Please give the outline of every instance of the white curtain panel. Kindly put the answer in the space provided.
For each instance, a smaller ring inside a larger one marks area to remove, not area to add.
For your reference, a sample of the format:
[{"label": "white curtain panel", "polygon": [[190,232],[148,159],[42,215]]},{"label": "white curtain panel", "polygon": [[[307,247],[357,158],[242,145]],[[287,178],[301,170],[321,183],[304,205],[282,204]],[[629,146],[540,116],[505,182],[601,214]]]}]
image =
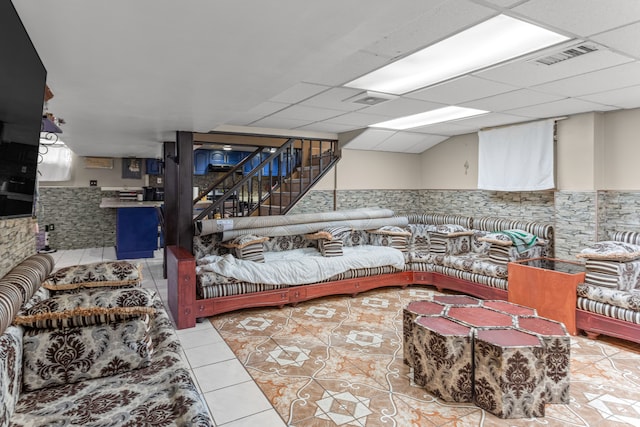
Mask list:
[{"label": "white curtain panel", "polygon": [[39,181],[67,181],[71,179],[72,152],[67,146],[61,146],[51,145],[47,147],[48,150],[42,156],[42,160],[38,165]]},{"label": "white curtain panel", "polygon": [[499,128],[478,132],[479,143],[478,188],[483,190],[504,191],[531,191],[552,189],[555,187],[554,180],[554,120],[550,119],[530,123]]}]

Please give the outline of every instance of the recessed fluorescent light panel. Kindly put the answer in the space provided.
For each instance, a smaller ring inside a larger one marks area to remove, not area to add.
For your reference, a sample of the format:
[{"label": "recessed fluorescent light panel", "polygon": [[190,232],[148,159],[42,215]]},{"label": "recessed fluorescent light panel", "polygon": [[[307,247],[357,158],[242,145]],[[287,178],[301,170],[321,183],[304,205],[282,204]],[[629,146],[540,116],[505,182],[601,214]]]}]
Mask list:
[{"label": "recessed fluorescent light panel", "polygon": [[490,66],[541,49],[560,43],[570,38],[565,36],[505,15],[499,15],[475,26],[350,82],[344,86],[400,95]]},{"label": "recessed fluorescent light panel", "polygon": [[488,113],[488,111],[474,109],[454,106],[451,106],[442,108],[387,121],[370,125],[370,127],[385,128],[387,129],[402,130],[419,127],[465,118],[471,117]]}]

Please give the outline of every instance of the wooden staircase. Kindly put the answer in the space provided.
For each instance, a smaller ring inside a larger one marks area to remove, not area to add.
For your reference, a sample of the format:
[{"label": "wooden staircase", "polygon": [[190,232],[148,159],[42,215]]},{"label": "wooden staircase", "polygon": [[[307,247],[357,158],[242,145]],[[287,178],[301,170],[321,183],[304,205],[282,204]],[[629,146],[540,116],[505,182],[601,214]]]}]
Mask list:
[{"label": "wooden staircase", "polygon": [[[281,215],[286,213],[333,167],[340,157],[337,140],[312,140],[291,138],[278,149],[259,147],[249,156],[202,192],[194,201],[194,207],[203,196],[214,190],[223,190],[223,195],[219,197],[209,206],[196,216],[195,220],[220,217]],[[245,165],[253,166],[249,172],[238,173],[249,168]]]}]

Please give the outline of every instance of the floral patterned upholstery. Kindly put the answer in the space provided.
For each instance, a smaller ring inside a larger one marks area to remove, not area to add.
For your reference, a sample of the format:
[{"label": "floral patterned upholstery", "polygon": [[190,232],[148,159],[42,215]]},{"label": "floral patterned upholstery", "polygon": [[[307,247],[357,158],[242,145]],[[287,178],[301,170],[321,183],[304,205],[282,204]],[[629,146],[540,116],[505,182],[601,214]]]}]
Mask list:
[{"label": "floral patterned upholstery", "polygon": [[134,427],[148,425],[166,426],[177,425],[200,427],[212,427],[213,423],[184,362],[180,356],[181,348],[171,323],[161,301],[157,299],[154,305],[157,314],[151,319],[150,336],[155,349],[149,366],[97,379],[92,379],[50,388],[41,389],[21,394],[10,422],[11,427],[24,427],[54,425],[99,427],[110,426]]}]

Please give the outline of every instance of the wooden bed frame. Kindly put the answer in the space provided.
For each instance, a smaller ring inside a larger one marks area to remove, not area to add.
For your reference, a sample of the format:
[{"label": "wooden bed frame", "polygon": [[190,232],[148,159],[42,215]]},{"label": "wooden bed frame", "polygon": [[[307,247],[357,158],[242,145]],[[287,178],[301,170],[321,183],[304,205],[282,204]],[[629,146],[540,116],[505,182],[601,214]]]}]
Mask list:
[{"label": "wooden bed frame", "polygon": [[287,304],[293,304],[324,296],[345,294],[354,296],[360,293],[376,288],[394,286],[403,288],[412,284],[432,285],[439,291],[450,290],[472,295],[482,299],[490,299],[507,300],[507,291],[433,272],[421,272],[405,271],[397,273],[296,286],[281,289],[205,299],[196,299],[195,257],[186,249],[178,246],[167,246],[166,259],[168,286],[168,301],[170,310],[178,329],[194,327],[198,319],[245,308],[273,306],[281,307]]}]

